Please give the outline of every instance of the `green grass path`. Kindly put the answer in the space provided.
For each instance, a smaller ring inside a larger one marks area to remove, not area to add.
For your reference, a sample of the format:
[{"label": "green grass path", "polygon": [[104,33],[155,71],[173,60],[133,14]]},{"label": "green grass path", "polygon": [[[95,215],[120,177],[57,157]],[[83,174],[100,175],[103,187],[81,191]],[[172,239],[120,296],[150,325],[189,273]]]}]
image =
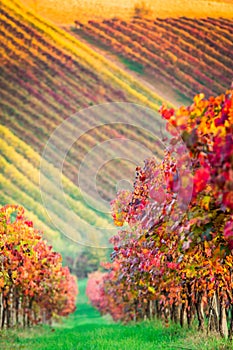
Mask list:
[{"label": "green grass path", "polygon": [[52,327],[44,326],[40,326],[27,330],[13,330],[0,332],[0,350],[7,350],[23,349],[30,350],[113,350],[158,350],[162,349],[173,350],[194,350],[198,349],[213,350],[222,350],[233,349],[233,347],[228,345],[221,340],[218,341],[199,336],[191,331],[183,330],[175,326],[164,328],[159,322],[144,322],[138,325],[133,324],[125,326],[121,324],[115,323],[107,316],[102,317],[89,303],[85,294],[86,281],[79,281],[79,293],[76,312],[71,315],[60,324],[57,324]]}]

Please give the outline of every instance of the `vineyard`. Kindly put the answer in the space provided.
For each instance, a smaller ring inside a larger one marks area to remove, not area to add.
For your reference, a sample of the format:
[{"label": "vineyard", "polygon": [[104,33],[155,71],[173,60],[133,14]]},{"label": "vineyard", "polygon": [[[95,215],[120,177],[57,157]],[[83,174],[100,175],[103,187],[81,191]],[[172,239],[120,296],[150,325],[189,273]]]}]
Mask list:
[{"label": "vineyard", "polygon": [[75,301],[77,293],[77,282],[75,278],[70,275],[68,268],[63,268],[61,255],[53,251],[46,241],[42,239],[41,233],[33,227],[33,222],[27,220],[23,207],[12,205],[7,205],[0,209],[0,234],[1,256],[0,285],[1,307],[0,321],[2,330],[5,326],[8,328],[20,325],[24,327],[42,323],[51,322],[52,318],[60,316],[65,316],[75,311]]},{"label": "vineyard", "polygon": [[85,291],[87,283],[86,280],[78,280],[78,295],[76,311],[68,318],[63,321],[63,324],[57,324],[52,327],[44,327],[38,326],[33,328],[20,330],[20,334],[16,329],[1,330],[0,347],[6,350],[25,348],[36,350],[51,350],[55,349],[62,350],[67,349],[86,350],[90,350],[94,348],[100,350],[107,349],[111,350],[134,349],[162,350],[187,348],[187,344],[193,344],[189,349],[198,350],[229,349],[227,341],[223,339],[217,339],[212,336],[207,338],[200,335],[197,337],[195,332],[189,331],[183,329],[178,332],[175,324],[166,329],[161,322],[152,323],[146,322],[138,324],[131,324],[126,326],[122,324],[113,322],[109,317],[103,316],[89,304]]},{"label": "vineyard", "polygon": [[[162,163],[158,165],[153,158],[145,161],[144,167],[138,167],[133,191],[121,191],[112,203],[112,213],[114,221],[117,226],[128,224],[111,239],[114,249],[112,256],[113,263],[104,264],[108,272],[91,274],[87,286],[87,293],[93,305],[103,313],[110,313],[114,319],[126,322],[148,319],[161,319],[167,327],[172,322],[191,328],[195,318],[198,322],[198,330],[208,334],[217,333],[232,340],[233,334],[233,297],[232,293],[233,283],[232,277],[233,257],[233,202],[232,179],[233,135],[232,124],[233,99],[232,90],[206,101],[203,94],[195,97],[192,106],[175,111],[163,108],[160,113],[168,121],[168,125],[174,125],[181,134],[190,153],[182,153],[177,134],[173,132],[174,138]],[[189,156],[191,157],[192,167],[189,173],[188,167]]]},{"label": "vineyard", "polygon": [[[28,12],[13,2],[9,5],[7,1],[3,1],[0,10],[1,32],[1,69],[0,73],[1,105],[1,117],[2,123],[41,154],[48,138],[57,126],[81,109],[105,102],[125,101],[134,102],[146,105],[156,111],[164,101],[148,89],[142,86],[134,79],[101,56],[97,54],[72,36]],[[113,137],[118,138],[130,136],[143,143],[143,137],[121,125],[111,126],[105,125],[97,129],[91,130],[83,135],[66,156],[63,172],[72,182],[77,183],[77,170],[85,154],[97,144]],[[115,171],[115,164],[109,163],[102,178],[100,186],[100,193],[107,199],[115,186],[115,180],[121,175]],[[79,129],[88,130],[93,118],[93,113],[89,112],[90,120],[79,117],[78,123]],[[57,142],[61,148],[69,138],[69,134],[61,134],[61,138]],[[48,161],[56,164],[58,157],[57,153],[52,150]],[[132,110],[132,114],[136,116],[135,123],[142,118]],[[123,171],[129,172],[129,165],[121,167]],[[71,124],[67,132],[72,132],[73,127]],[[111,110],[109,106],[109,114],[111,119]],[[95,115],[96,120],[102,116]]]},{"label": "vineyard", "polygon": [[[232,350],[233,332],[233,101],[232,78],[233,27],[231,1],[198,0],[193,10],[193,1],[173,0],[170,9],[167,1],[149,0],[135,11],[136,0],[107,2],[99,0],[101,15],[93,12],[92,1],[70,0],[69,6],[63,1],[60,8],[53,0],[0,0],[0,192],[0,347],[4,349],[80,349],[133,350],[149,349]],[[52,6],[51,18],[41,16],[43,3],[45,12]],[[53,23],[58,23],[67,10],[67,20],[59,27]],[[180,11],[187,1],[187,9],[180,16]]]},{"label": "vineyard", "polygon": [[140,69],[156,86],[156,80],[160,81],[192,99],[196,93],[203,93],[208,97],[220,93],[231,86],[232,78],[232,63],[233,41],[232,20],[207,18],[197,19],[183,17],[176,19],[177,18],[156,19],[156,20],[136,18],[130,21],[127,21],[115,18],[110,20],[96,21],[90,20],[86,25],[76,20],[76,33],[83,35],[87,38],[91,38],[97,45],[102,44],[106,49],[135,64],[140,65]]},{"label": "vineyard", "polygon": [[[0,126],[0,138],[1,142],[0,157],[0,171],[1,169],[0,179],[1,197],[0,201],[1,205],[5,205],[9,203],[17,203],[24,206],[27,210],[27,216],[42,230],[46,233],[46,237],[51,243],[54,242],[56,248],[67,253],[68,245],[64,248],[62,238],[51,220],[47,214],[42,202],[39,187],[40,163],[40,156],[28,145],[23,142],[4,126]],[[87,237],[88,241],[101,242],[101,233],[97,227],[110,227],[109,217],[103,215],[103,217],[88,207],[82,199],[82,196],[79,190],[70,180],[63,176],[63,184],[66,196],[66,200],[73,212],[75,212],[79,219],[79,232],[77,232],[67,225],[72,219],[71,212],[65,207],[63,199],[52,179],[56,174],[55,167],[51,164],[47,163],[47,167],[50,177],[43,179],[48,183],[49,193],[53,206],[53,210],[56,221],[60,223],[71,239],[81,241],[82,237]],[[89,224],[94,229],[90,230],[90,237],[86,231]]]}]

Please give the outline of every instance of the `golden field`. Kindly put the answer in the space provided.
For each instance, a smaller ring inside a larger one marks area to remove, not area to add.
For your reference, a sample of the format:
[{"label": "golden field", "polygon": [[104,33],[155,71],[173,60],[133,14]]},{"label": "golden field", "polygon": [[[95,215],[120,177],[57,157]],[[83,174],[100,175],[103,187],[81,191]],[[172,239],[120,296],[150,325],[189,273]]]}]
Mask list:
[{"label": "golden field", "polygon": [[[31,8],[38,14],[60,25],[73,23],[76,19],[80,20],[99,19],[117,16],[127,18],[133,15],[135,4],[141,3],[141,0],[64,0],[23,0],[22,2]],[[147,0],[143,2],[151,9],[154,16],[159,17],[174,17],[178,16],[199,17],[203,17],[207,16],[212,17],[221,17],[233,18],[233,0],[220,0],[216,1],[208,0]]]}]

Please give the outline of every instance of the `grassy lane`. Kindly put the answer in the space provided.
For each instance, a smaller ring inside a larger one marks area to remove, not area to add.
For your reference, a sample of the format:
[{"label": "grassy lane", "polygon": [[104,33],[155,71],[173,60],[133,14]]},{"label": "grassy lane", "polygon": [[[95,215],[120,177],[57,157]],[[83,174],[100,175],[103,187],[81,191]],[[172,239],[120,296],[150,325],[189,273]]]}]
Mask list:
[{"label": "grassy lane", "polygon": [[85,293],[86,281],[79,281],[79,299],[77,305],[77,311],[63,322],[52,327],[36,327],[30,330],[13,330],[0,333],[0,349],[5,350],[19,349],[34,350],[119,350],[149,350],[170,349],[174,350],[179,349],[194,350],[198,349],[209,350],[224,350],[233,349],[233,347],[228,345],[221,340],[209,339],[195,335],[192,331],[182,330],[174,326],[165,329],[160,323],[144,322],[138,325],[134,325],[124,326],[120,324],[113,323],[109,317],[101,317],[99,313],[89,305]]}]

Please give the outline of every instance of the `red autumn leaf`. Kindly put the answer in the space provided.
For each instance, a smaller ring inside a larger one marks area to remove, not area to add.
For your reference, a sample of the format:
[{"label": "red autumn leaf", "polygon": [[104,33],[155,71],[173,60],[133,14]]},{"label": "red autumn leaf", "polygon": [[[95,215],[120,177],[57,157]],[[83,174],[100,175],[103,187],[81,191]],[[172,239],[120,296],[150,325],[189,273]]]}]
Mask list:
[{"label": "red autumn leaf", "polygon": [[210,173],[208,169],[209,168],[199,168],[195,173],[194,178],[194,182],[193,193],[194,197],[198,195],[201,191],[205,189],[207,183],[210,177]]}]

